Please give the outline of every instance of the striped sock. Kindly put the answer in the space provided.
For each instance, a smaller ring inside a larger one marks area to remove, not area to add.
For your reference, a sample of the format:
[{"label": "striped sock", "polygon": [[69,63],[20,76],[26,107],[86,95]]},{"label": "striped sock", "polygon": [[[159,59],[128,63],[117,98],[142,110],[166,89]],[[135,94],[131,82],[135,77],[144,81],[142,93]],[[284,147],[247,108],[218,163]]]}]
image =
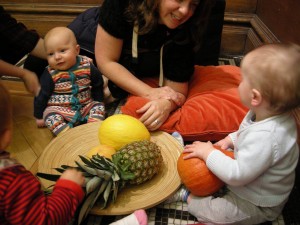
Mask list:
[{"label": "striped sock", "polygon": [[165,201],[165,203],[171,203],[180,201],[185,202],[186,202],[188,197],[190,193],[183,185],[175,194]]}]

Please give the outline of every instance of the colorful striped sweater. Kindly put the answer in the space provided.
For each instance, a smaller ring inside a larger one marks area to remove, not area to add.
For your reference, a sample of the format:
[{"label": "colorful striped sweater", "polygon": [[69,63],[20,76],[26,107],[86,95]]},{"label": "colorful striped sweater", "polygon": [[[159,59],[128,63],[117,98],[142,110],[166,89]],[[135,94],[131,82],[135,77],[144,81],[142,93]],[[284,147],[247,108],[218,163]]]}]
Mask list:
[{"label": "colorful striped sweater", "polygon": [[102,75],[96,66],[91,63],[88,57],[79,55],[77,58],[77,64],[65,71],[55,70],[48,66],[45,70],[40,79],[41,89],[40,94],[34,98],[34,118],[43,119],[43,113],[48,106],[57,106],[66,107],[74,110],[83,107],[92,101],[103,102],[104,98],[103,89],[103,80]]},{"label": "colorful striped sweater", "polygon": [[84,195],[83,189],[77,184],[69,180],[59,179],[56,184],[51,195],[46,196],[41,189],[41,184],[31,172],[27,170],[15,160],[10,158],[9,153],[3,150],[0,150],[0,225],[10,224],[31,225],[61,225],[69,223],[74,215],[77,208],[83,199]]}]

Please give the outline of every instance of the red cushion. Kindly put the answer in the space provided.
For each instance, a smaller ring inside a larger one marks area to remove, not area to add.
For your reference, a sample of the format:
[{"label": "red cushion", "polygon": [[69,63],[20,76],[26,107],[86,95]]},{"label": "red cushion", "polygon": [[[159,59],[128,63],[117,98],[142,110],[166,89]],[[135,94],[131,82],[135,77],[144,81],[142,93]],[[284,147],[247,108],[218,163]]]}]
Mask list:
[{"label": "red cushion", "polygon": [[[225,65],[227,66],[195,66],[195,71],[190,83],[187,99],[183,106],[172,113],[168,119],[160,128],[160,130],[170,133],[177,131],[182,135],[185,141],[192,141],[196,140],[207,141],[207,140],[214,141],[222,139],[228,134],[237,130],[241,121],[247,112],[247,108],[241,104],[239,97],[237,88],[240,81],[240,67]],[[142,115],[137,114],[136,110],[142,107],[148,100],[144,98],[135,96],[129,96],[125,105],[121,107],[121,112],[138,118]],[[153,79],[145,79],[145,82],[152,86],[157,86],[157,80]]]}]

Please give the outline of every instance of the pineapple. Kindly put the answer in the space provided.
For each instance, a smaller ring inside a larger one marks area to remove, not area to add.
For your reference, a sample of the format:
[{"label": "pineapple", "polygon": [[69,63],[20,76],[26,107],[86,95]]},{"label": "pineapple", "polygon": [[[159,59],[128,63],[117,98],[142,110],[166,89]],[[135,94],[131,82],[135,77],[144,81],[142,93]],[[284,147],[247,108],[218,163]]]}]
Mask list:
[{"label": "pineapple", "polygon": [[[81,207],[77,216],[77,224],[81,223],[95,203],[101,208],[105,208],[110,200],[113,202],[116,200],[118,192],[121,189],[128,183],[138,185],[152,178],[159,170],[163,162],[163,160],[159,146],[153,142],[146,140],[142,141],[136,141],[128,144],[123,147],[112,156],[112,160],[99,155],[99,154],[94,155],[90,158],[86,158],[82,156],[79,156],[82,162],[75,162],[77,166],[76,168],[83,172],[85,179],[85,185],[86,197]],[[54,181],[58,179],[60,175],[54,175],[42,173],[36,173],[39,177]],[[55,169],[61,173],[71,166],[63,165],[59,168]]]},{"label": "pineapple", "polygon": [[128,171],[134,174],[134,178],[129,181],[129,183],[134,184],[140,184],[150,179],[158,172],[163,160],[159,147],[154,143],[150,141],[145,140],[143,141],[137,141],[126,145],[120,149],[117,153],[113,155],[113,161],[118,167],[123,168],[128,168]]}]

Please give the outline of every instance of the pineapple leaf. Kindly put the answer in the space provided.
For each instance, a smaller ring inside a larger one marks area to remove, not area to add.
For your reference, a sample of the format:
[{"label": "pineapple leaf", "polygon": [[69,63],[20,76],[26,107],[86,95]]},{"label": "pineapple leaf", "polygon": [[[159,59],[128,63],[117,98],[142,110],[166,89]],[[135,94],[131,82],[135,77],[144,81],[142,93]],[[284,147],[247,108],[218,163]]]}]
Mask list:
[{"label": "pineapple leaf", "polygon": [[88,194],[94,191],[100,186],[102,179],[100,177],[94,176],[92,179],[87,182],[86,187],[86,193]]},{"label": "pineapple leaf", "polygon": [[97,195],[97,191],[96,190],[88,195],[87,196],[84,200],[80,208],[79,214],[78,217],[78,223],[76,224],[81,224],[81,223],[87,215],[93,206],[95,204],[93,204]]},{"label": "pineapple leaf", "polygon": [[121,175],[121,179],[125,181],[129,180],[133,180],[135,178],[135,174],[129,171],[125,171],[121,170],[120,175]]},{"label": "pineapple leaf", "polygon": [[76,164],[82,169],[88,173],[96,176],[97,175],[95,169],[82,164],[79,162],[75,161]]},{"label": "pineapple leaf", "polygon": [[106,187],[102,197],[103,197],[104,203],[102,206],[102,208],[105,208],[107,204],[109,196],[111,191],[111,187],[113,182],[111,181],[109,181],[107,186]]},{"label": "pineapple leaf", "polygon": [[[91,177],[95,176],[83,170],[83,172],[82,172],[84,177]],[[80,169],[80,171],[81,171],[81,170]]]},{"label": "pineapple leaf", "polygon": [[110,180],[112,177],[112,173],[108,171],[104,170],[95,169],[96,173],[96,175],[106,180]]},{"label": "pineapple leaf", "polygon": [[102,194],[102,197],[101,194],[105,191],[107,186],[109,183],[109,181],[106,181],[104,180],[101,185],[98,191],[98,193],[94,202],[95,205],[97,199],[97,203],[100,207],[100,209],[106,208],[105,207],[107,203],[107,201],[106,203],[104,199]]},{"label": "pineapple leaf", "polygon": [[109,167],[108,160],[110,160],[106,158],[102,156],[101,157],[98,153],[96,156],[95,154],[93,159],[99,163],[96,164],[99,164],[103,169],[106,168],[108,169]]},{"label": "pineapple leaf", "polygon": [[89,177],[84,176],[85,180],[83,186],[84,187],[86,187],[88,182],[95,176]]},{"label": "pineapple leaf", "polygon": [[77,169],[77,167],[75,167],[67,165],[61,165],[61,168],[66,169],[72,168]]},{"label": "pineapple leaf", "polygon": [[117,170],[114,170],[112,176],[113,181],[119,181],[120,180],[120,176],[119,175],[116,171]]},{"label": "pineapple leaf", "polygon": [[58,168],[54,168],[57,172],[62,173],[67,169]]},{"label": "pineapple leaf", "polygon": [[107,168],[102,164],[101,163],[100,161],[94,158],[92,158],[91,161],[98,169],[109,169]]},{"label": "pineapple leaf", "polygon": [[86,164],[88,166],[92,168],[94,167],[94,164],[88,159],[80,155],[79,156],[82,162]]},{"label": "pineapple leaf", "polygon": [[[110,193],[111,193],[111,187],[113,182],[111,181],[107,181],[106,185],[105,185],[101,191],[101,194],[103,191],[103,195],[99,195],[98,198],[99,198],[98,200],[100,209],[104,209],[106,207]],[[100,194],[100,191],[99,192]]]},{"label": "pineapple leaf", "polygon": [[[84,201],[80,209],[78,220],[78,224],[80,224],[82,221],[87,215],[92,207],[95,205],[96,201],[98,201],[99,196],[106,190],[107,186],[109,183],[109,181],[105,181],[105,179],[100,185],[98,189],[96,189],[88,195],[87,196],[84,200]],[[103,204],[106,205],[106,204],[107,203]]]},{"label": "pineapple leaf", "polygon": [[52,174],[50,174],[38,172],[36,175],[41,178],[52,181],[57,181],[59,179],[60,175]]},{"label": "pineapple leaf", "polygon": [[116,154],[112,156],[113,162],[117,167],[124,171],[127,171],[130,166],[132,164],[131,162],[125,163],[127,164],[121,163],[122,156],[118,154]]},{"label": "pineapple leaf", "polygon": [[129,171],[128,170],[128,169],[131,164],[132,163],[128,163],[124,165],[120,163],[121,159],[121,156],[117,154],[116,154],[112,156],[113,163],[119,168],[120,175],[122,180],[126,180],[125,181],[134,179],[135,177],[134,173],[133,173]]},{"label": "pineapple leaf", "polygon": [[112,198],[112,202],[116,202],[114,201],[116,200],[119,189],[119,182],[113,182],[113,188],[112,189],[113,193]]}]

